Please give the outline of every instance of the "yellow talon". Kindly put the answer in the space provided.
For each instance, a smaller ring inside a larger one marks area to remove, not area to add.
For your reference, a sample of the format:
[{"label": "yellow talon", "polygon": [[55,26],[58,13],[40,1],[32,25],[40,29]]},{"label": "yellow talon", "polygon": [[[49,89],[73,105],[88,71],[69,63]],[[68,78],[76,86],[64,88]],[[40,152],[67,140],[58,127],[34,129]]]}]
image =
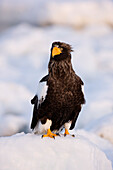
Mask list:
[{"label": "yellow talon", "polygon": [[52,133],[50,129],[48,129],[47,132],[47,134],[41,136],[43,137],[47,137],[54,138],[55,140],[55,136],[58,136],[56,134]]},{"label": "yellow talon", "polygon": [[[71,134],[69,133],[67,129],[65,129],[65,131],[64,136],[69,135]],[[71,135],[73,137],[75,137],[75,135]]]},{"label": "yellow talon", "polygon": [[64,136],[69,135],[69,133],[67,129],[65,129],[65,131]]}]

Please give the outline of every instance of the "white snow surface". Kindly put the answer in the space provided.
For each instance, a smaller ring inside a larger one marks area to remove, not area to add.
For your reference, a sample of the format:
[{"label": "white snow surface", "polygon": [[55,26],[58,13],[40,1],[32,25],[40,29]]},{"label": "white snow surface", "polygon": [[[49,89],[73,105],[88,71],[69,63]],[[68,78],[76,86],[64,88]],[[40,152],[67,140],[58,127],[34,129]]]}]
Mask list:
[{"label": "white snow surface", "polygon": [[28,134],[21,133],[10,137],[2,137],[0,141],[0,166],[2,170],[21,170],[28,169],[26,170],[47,169],[51,170],[53,169],[57,170],[59,169],[66,170],[70,169],[72,170],[76,169],[85,170],[83,169],[92,170],[112,170],[112,167],[111,160],[113,160],[113,148],[109,143],[109,142],[102,140],[104,139],[99,138],[93,134],[89,134],[88,132],[82,131],[77,131],[75,139],[71,136],[65,137],[56,137],[56,139],[46,138],[41,139],[41,136],[39,136],[32,134],[28,133]]}]

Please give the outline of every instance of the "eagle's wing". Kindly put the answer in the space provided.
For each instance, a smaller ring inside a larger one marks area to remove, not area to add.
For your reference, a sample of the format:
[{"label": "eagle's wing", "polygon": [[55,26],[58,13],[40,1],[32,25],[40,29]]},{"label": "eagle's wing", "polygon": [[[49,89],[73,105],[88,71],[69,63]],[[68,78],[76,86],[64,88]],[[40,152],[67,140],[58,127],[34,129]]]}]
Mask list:
[{"label": "eagle's wing", "polygon": [[38,100],[38,105],[42,103],[44,100],[47,93],[47,89],[48,89],[47,83],[49,76],[50,75],[47,75],[41,79],[38,85],[38,88],[37,93],[39,101]]},{"label": "eagle's wing", "polygon": [[34,129],[38,121],[38,108],[39,104],[41,104],[44,100],[47,93],[47,87],[48,89],[47,85],[47,81],[49,77],[49,75],[47,75],[41,79],[38,86],[38,90],[36,95],[35,95],[31,101],[31,104],[35,105],[34,106],[33,111],[33,115],[31,125],[31,129]]},{"label": "eagle's wing", "polygon": [[34,129],[37,123],[38,119],[37,114],[38,112],[37,111],[38,97],[36,94],[31,101],[31,104],[35,105],[34,106],[33,111],[33,115],[31,125],[31,129]]},{"label": "eagle's wing", "polygon": [[81,88],[82,93],[84,94],[84,83],[79,76],[75,74],[75,79],[78,83]]},{"label": "eagle's wing", "polygon": [[47,82],[49,77],[49,74],[45,76],[39,81],[42,82]]},{"label": "eagle's wing", "polygon": [[81,97],[81,104],[75,106],[75,110],[73,112],[74,118],[73,116],[71,127],[70,125],[70,129],[71,131],[74,127],[79,114],[79,113],[81,110],[82,105],[85,104],[84,91],[84,84],[80,77],[79,76],[75,74],[75,79],[77,83],[80,88],[78,88],[79,92],[79,94]]}]

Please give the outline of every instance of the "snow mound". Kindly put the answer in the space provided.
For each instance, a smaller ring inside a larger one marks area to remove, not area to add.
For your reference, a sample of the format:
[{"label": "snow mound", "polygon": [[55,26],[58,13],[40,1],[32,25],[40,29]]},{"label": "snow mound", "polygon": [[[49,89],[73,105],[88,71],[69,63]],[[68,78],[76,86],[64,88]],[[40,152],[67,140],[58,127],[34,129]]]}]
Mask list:
[{"label": "snow mound", "polygon": [[[56,137],[56,139],[46,138],[41,139],[41,136],[39,136],[32,134],[27,134],[22,133],[9,137],[2,137],[0,141],[0,166],[2,170],[21,170],[28,169],[26,170],[46,169],[53,170],[53,169],[57,170],[60,169],[64,170],[69,169],[73,170],[77,169],[84,170],[84,169],[91,170],[112,170],[111,162],[108,159],[103,151],[101,150],[93,143],[86,137],[82,135],[78,135],[74,138],[70,136],[68,137]],[[87,136],[89,136],[88,133]],[[101,141],[100,144],[101,146]]]},{"label": "snow mound", "polygon": [[101,118],[96,120],[87,126],[86,129],[87,130],[95,133],[101,137],[106,139],[109,140],[113,145],[113,113],[111,114],[106,115]]}]

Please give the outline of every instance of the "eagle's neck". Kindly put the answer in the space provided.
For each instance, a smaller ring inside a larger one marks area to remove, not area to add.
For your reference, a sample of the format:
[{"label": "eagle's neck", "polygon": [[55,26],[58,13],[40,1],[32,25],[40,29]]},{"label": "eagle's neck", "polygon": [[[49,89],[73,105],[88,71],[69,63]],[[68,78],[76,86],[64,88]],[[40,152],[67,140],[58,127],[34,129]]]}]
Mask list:
[{"label": "eagle's neck", "polygon": [[71,60],[72,59],[68,60],[70,59],[64,59],[66,60],[58,61],[60,62],[52,60],[50,61],[48,66],[49,72],[50,77],[54,79],[64,79],[69,75],[74,74],[74,71],[72,67]]}]

